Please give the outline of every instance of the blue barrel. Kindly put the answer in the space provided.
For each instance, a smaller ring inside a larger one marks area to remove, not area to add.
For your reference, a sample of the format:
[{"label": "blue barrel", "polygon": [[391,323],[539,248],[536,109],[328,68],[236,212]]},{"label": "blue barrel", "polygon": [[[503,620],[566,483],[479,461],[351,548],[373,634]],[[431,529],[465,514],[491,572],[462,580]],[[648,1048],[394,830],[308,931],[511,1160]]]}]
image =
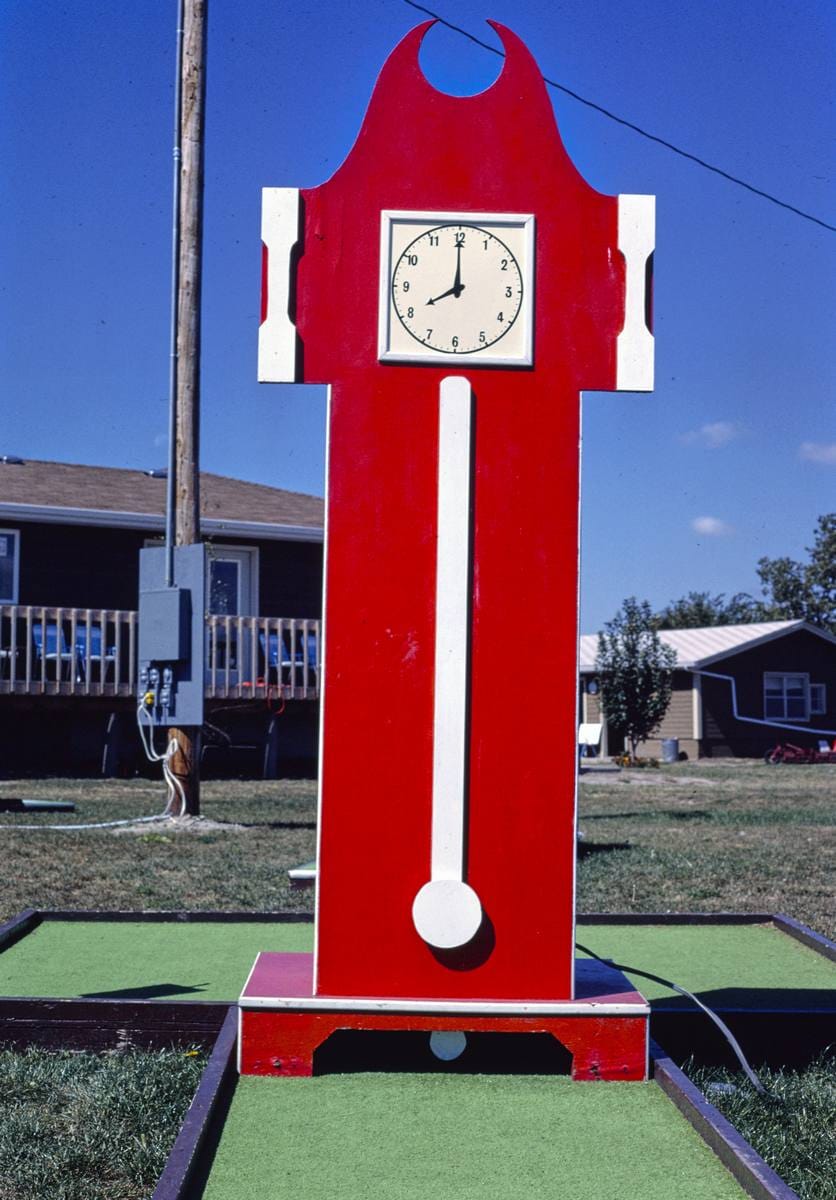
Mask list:
[{"label": "blue barrel", "polygon": [[678,739],[673,738],[669,739],[662,739],[661,744],[662,758],[664,763],[674,763],[678,761],[679,757],[679,744]]}]

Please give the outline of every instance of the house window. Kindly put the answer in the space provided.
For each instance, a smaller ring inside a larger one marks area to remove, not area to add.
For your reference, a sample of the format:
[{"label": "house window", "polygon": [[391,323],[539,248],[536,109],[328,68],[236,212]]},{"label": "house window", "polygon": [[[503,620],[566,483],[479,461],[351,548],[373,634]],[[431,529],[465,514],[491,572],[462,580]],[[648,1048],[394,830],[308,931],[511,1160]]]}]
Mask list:
[{"label": "house window", "polygon": [[782,721],[808,721],[810,713],[810,688],[808,674],[765,673],[764,678],[764,714],[766,719]]},{"label": "house window", "polygon": [[19,534],[18,530],[0,529],[0,603],[14,604],[18,603],[19,551]]},{"label": "house window", "polygon": [[826,713],[827,709],[826,685],[823,683],[810,683],[809,687],[810,705],[810,711],[811,715],[822,715]]},{"label": "house window", "polygon": [[212,544],[208,546],[207,563],[207,606],[210,613],[221,615],[254,615],[256,611],[255,603],[257,595],[257,552],[255,548],[229,547]]}]

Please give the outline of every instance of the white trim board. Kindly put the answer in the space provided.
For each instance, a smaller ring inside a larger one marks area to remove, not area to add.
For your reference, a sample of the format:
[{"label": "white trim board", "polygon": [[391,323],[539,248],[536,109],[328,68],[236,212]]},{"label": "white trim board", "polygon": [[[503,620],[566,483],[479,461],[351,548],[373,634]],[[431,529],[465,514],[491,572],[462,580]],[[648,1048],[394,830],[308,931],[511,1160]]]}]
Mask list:
[{"label": "white trim board", "polygon": [[526,1017],[531,1016],[630,1016],[639,1018],[650,1015],[650,1005],[646,1003],[580,1001],[575,1000],[540,1002],[379,999],[348,997],[242,997],[237,1001],[241,1010],[273,1009],[307,1011],[425,1014],[429,1015]]}]

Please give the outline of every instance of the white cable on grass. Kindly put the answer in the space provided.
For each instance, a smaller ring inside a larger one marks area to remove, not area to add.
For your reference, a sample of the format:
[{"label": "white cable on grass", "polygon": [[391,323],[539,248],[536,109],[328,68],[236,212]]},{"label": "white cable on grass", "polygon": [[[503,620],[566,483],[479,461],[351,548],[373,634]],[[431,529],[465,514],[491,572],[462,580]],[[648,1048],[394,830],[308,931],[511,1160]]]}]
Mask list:
[{"label": "white cable on grass", "polygon": [[8,830],[16,831],[20,830],[33,831],[43,830],[48,831],[85,830],[116,827],[146,822],[153,822],[169,819],[169,815],[165,813],[148,816],[116,820],[107,822],[87,823],[56,825],[27,825],[13,824],[2,826]]},{"label": "white cable on grass", "polygon": [[[162,769],[167,788],[166,806],[162,813],[149,816],[116,820],[104,822],[51,825],[46,824],[26,825],[18,824],[3,826],[8,829],[24,831],[56,831],[101,829],[167,820],[173,817],[184,815],[186,807],[185,794],[182,784],[170,768],[170,760],[180,748],[176,737],[170,740],[164,753],[160,754],[153,747],[153,727],[142,721],[143,705],[139,704],[137,711],[137,722],[142,746],[149,761],[162,763]],[[179,812],[174,809],[175,797],[179,799]],[[150,731],[150,737],[146,742],[145,731],[146,726]]]}]

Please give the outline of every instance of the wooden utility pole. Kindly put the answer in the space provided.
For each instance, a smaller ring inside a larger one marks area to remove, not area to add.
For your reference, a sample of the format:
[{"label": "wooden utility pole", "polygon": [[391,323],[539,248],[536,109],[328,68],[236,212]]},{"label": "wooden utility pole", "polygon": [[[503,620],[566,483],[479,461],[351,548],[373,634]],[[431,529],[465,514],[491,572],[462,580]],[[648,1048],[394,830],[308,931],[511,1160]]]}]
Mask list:
[{"label": "wooden utility pole", "polygon": [[[182,0],[183,38],[180,77],[180,125],[178,142],[180,149],[180,187],[177,290],[175,473],[175,544],[180,546],[200,541],[199,453],[200,373],[200,313],[202,269],[203,181],[206,18],[207,0]],[[171,728],[168,738],[177,740],[178,749],[171,761],[171,768],[182,784],[185,796],[184,812],[193,816],[200,813],[200,728]]]}]

